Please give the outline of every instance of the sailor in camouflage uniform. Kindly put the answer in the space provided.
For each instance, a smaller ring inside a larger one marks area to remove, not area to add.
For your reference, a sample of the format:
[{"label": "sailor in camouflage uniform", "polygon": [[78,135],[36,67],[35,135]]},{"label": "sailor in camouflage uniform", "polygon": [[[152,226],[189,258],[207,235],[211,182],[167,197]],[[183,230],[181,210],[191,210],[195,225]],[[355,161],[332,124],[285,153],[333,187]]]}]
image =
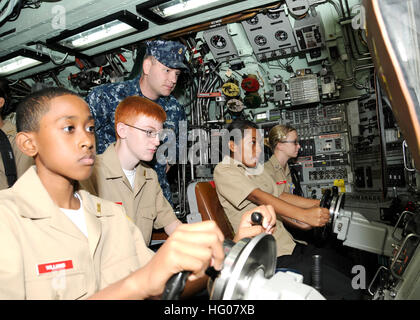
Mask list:
[{"label": "sailor in camouflage uniform", "polygon": [[[109,83],[94,88],[88,95],[86,100],[95,119],[95,125],[97,144],[97,154],[103,153],[109,144],[115,141],[114,112],[120,101],[129,96],[138,95],[152,100],[162,106],[167,115],[167,119],[164,124],[164,128],[173,130],[176,137],[177,151],[178,149],[179,125],[180,121],[186,121],[186,115],[184,109],[171,93],[175,88],[178,77],[182,70],[188,70],[188,67],[183,63],[184,59],[186,47],[179,42],[173,41],[154,40],[146,42],[146,53],[143,63],[142,75],[134,79],[117,83]],[[154,168],[157,173],[159,181],[164,195],[169,202],[173,205],[170,189],[166,174],[167,168],[167,164],[155,160]]]}]

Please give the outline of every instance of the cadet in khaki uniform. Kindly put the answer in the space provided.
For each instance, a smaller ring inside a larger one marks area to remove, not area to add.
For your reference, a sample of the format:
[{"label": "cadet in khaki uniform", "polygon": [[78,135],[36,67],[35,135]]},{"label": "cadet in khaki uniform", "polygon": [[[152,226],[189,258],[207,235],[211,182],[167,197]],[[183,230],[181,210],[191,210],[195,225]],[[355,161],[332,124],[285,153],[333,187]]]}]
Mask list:
[{"label": "cadet in khaki uniform", "polygon": [[272,155],[268,161],[264,165],[264,171],[273,178],[279,191],[279,194],[282,194],[284,192],[291,193],[293,186],[290,169],[287,163],[285,167],[281,165],[275,155]]},{"label": "cadet in khaki uniform", "polygon": [[0,277],[0,299],[76,299],[89,297],[97,291],[125,277],[148,262],[154,254],[146,246],[138,229],[126,219],[123,208],[112,203],[95,197],[82,190],[78,192],[83,207],[88,237],[68,218],[52,200],[37,174],[35,165],[27,171],[15,184],[11,189],[0,192],[0,210],[2,214],[0,222],[0,242],[6,244],[1,252]]},{"label": "cadet in khaki uniform", "polygon": [[141,231],[144,237],[146,244],[150,243],[153,228],[158,229],[163,228],[168,235],[181,223],[176,217],[171,206],[164,196],[155,171],[141,161],[151,161],[160,143],[159,134],[166,118],[166,114],[161,106],[146,98],[136,96],[132,96],[124,99],[117,107],[115,113],[115,119],[117,138],[117,142],[110,145],[103,154],[99,155],[90,179],[81,183],[82,187],[91,193],[105,199],[110,200],[123,206],[127,214]]},{"label": "cadet in khaki uniform", "polygon": [[0,240],[3,245],[0,255],[0,299],[46,299],[59,298],[140,299],[161,294],[168,279],[174,274],[184,270],[191,270],[190,280],[195,280],[203,276],[206,269],[210,264],[220,270],[223,260],[223,235],[214,222],[209,221],[190,225],[180,225],[154,255],[146,247],[139,230],[126,216],[123,208],[111,202],[99,199],[82,190],[78,191],[76,187],[78,181],[87,179],[91,173],[95,158],[94,121],[87,105],[79,95],[62,88],[48,88],[30,95],[21,102],[17,110],[17,144],[26,155],[34,157],[36,166],[31,168],[9,189],[0,191]]},{"label": "cadet in khaki uniform", "polygon": [[[275,181],[279,194],[279,198],[287,203],[291,206],[289,210],[309,209],[313,207],[319,207],[320,201],[317,199],[309,199],[293,194],[293,185],[291,177],[290,170],[288,163],[289,159],[297,157],[300,146],[296,129],[287,125],[276,125],[269,131],[268,143],[273,153],[269,160],[264,165],[264,172],[271,176]],[[301,229],[309,229],[308,225],[296,224],[294,225]]]},{"label": "cadet in khaki uniform", "polygon": [[[214,171],[214,179],[219,200],[234,228],[243,212],[261,204],[272,205],[277,215],[277,229],[273,234],[276,240],[277,248],[277,268],[291,268],[301,273],[304,277],[303,282],[310,285],[312,258],[312,254],[320,254],[320,250],[312,246],[295,242],[283,225],[282,221],[292,225],[301,223],[292,221],[292,219],[309,217],[307,221],[315,225],[323,225],[328,221],[329,215],[328,210],[324,208],[311,208],[307,211],[299,212],[290,209],[291,205],[279,198],[279,190],[275,182],[258,162],[262,150],[260,145],[262,139],[253,122],[242,120],[235,120],[229,125],[228,130],[231,136],[229,143],[230,155],[225,157],[222,162],[217,165]],[[332,267],[323,264],[323,295],[331,299],[340,299],[344,298],[353,299],[359,298],[351,286],[351,279]],[[235,140],[235,131],[241,133],[240,141]]]},{"label": "cadet in khaki uniform", "polygon": [[[218,196],[221,204],[236,233],[243,213],[258,206],[247,199],[248,195],[258,187],[268,193],[278,196],[278,192],[273,180],[267,175],[263,173],[259,174],[255,174],[241,162],[226,156],[221,163],[217,165],[214,171],[214,179]],[[277,244],[277,255],[279,256],[291,254],[295,246],[293,238],[283,225],[282,220],[276,220],[276,230],[273,234]],[[255,170],[262,170],[262,167]]]},{"label": "cadet in khaki uniform", "polygon": [[[4,120],[4,117],[10,113],[10,111],[8,107],[10,102],[8,96],[8,86],[5,80],[0,80],[0,128],[7,136],[11,145],[14,154],[16,169],[17,177],[20,177],[33,163],[33,159],[27,156],[20,151],[15,142],[16,131],[16,127],[8,120]],[[8,188],[9,186],[5,172],[3,161],[0,155],[0,190]]]}]

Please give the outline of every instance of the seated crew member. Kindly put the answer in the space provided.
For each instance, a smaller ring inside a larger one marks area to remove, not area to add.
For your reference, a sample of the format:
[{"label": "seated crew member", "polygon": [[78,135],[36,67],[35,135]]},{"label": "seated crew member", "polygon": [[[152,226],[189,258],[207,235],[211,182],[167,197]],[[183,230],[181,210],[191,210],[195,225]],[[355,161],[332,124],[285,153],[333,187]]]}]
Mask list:
[{"label": "seated crew member", "polygon": [[[229,125],[228,129],[230,136],[229,144],[230,156],[226,156],[216,167],[214,171],[214,179],[219,200],[234,229],[238,227],[243,213],[261,204],[271,205],[275,210],[277,217],[277,227],[273,235],[276,240],[277,248],[277,268],[291,268],[301,273],[304,277],[304,283],[310,284],[311,274],[312,255],[318,253],[315,247],[297,243],[285,228],[283,222],[287,219],[289,224],[299,226],[301,221],[310,226],[323,226],[329,219],[328,209],[318,207],[314,207],[297,210],[293,210],[297,206],[293,206],[279,198],[279,190],[275,182],[261,166],[258,162],[261,151],[261,137],[254,123],[244,120],[236,120]],[[351,287],[351,280],[342,274],[330,265],[325,263],[323,271],[325,288],[322,292],[328,299],[357,299],[358,295]],[[299,220],[294,223],[294,219]]]},{"label": "seated crew member", "polygon": [[149,246],[153,229],[164,229],[169,236],[181,222],[177,219],[171,206],[163,194],[155,171],[143,162],[152,160],[160,142],[159,134],[162,130],[166,117],[166,113],[160,105],[146,98],[137,96],[129,96],[119,103],[115,111],[115,122],[116,142],[109,145],[103,154],[98,155],[93,172],[88,180],[81,182],[81,186],[92,194],[122,205],[127,214],[141,231],[147,245]]},{"label": "seated crew member", "polygon": [[[127,217],[122,206],[96,197],[83,190],[78,190],[76,181],[87,179],[91,173],[95,158],[94,120],[85,101],[75,93],[62,88],[49,88],[31,94],[19,104],[17,112],[17,145],[27,156],[34,157],[35,163],[10,189],[0,191],[0,243],[8,244],[0,251],[0,299],[75,299],[79,298],[116,299],[140,299],[160,295],[168,279],[174,274],[184,270],[192,271],[189,280],[201,278],[209,264],[220,270],[223,260],[223,234],[212,221],[179,226],[155,254],[146,247],[140,231]],[[262,206],[256,209],[263,214],[265,230],[270,230],[274,213],[271,207]],[[251,210],[240,224],[245,235],[262,230],[261,226],[252,226],[250,220]]]},{"label": "seated crew member", "polygon": [[[277,125],[269,131],[268,142],[273,154],[270,158],[264,165],[264,170],[268,175],[272,177],[276,184],[279,194],[278,198],[290,204],[284,210],[297,211],[300,209],[307,209],[315,207],[319,207],[320,203],[319,199],[309,199],[299,196],[293,194],[293,190],[294,186],[292,180],[288,160],[297,157],[300,146],[296,129],[287,125]],[[311,225],[300,223],[296,224],[295,221],[286,219],[285,223],[304,230],[310,229]]]},{"label": "seated crew member", "polygon": [[[6,169],[1,155],[0,157],[0,189],[5,189],[11,186],[17,178],[21,176],[33,163],[33,159],[27,156],[20,151],[15,142],[16,128],[14,124],[10,121],[5,119],[12,111],[8,85],[6,80],[0,78],[0,130],[2,131],[0,134],[4,133],[3,137],[7,137],[11,146],[13,154],[15,167],[10,167],[7,171],[17,175],[12,178],[8,178],[6,175]],[[8,149],[5,148],[2,152],[8,152]],[[2,143],[8,143],[6,141]]]}]

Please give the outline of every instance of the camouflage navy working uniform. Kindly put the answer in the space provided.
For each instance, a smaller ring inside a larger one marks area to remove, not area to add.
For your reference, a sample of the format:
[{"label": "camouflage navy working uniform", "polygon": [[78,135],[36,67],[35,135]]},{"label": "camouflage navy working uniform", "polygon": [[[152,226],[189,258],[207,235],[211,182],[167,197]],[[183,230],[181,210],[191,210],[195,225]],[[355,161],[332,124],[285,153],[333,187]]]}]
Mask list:
[{"label": "camouflage navy working uniform", "polygon": [[[129,96],[137,95],[144,97],[141,91],[139,83],[140,75],[134,79],[122,82],[105,84],[94,88],[88,95],[86,99],[95,120],[95,126],[97,146],[97,154],[103,153],[110,144],[116,140],[115,134],[114,117],[115,110],[120,101]],[[160,62],[168,67],[175,69],[187,69],[186,65],[183,63],[186,47],[178,42],[170,41],[155,40],[147,42],[146,55],[152,55]],[[179,129],[179,121],[186,121],[186,115],[183,108],[172,94],[167,97],[161,96],[155,102],[161,106],[165,111],[167,115],[167,119],[163,126],[164,128],[173,130],[176,136],[177,149],[178,151]],[[154,168],[157,173],[159,181],[164,195],[173,207],[172,197],[169,184],[166,174],[166,164],[161,164],[155,160]]]}]

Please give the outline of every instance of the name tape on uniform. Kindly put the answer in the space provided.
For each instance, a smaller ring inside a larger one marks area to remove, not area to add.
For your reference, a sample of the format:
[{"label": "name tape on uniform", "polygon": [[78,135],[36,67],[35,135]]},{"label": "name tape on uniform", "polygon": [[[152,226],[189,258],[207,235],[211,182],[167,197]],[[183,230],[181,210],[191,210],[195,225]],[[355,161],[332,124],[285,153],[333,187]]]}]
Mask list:
[{"label": "name tape on uniform", "polygon": [[72,260],[67,260],[63,261],[49,263],[36,265],[38,266],[37,267],[38,274],[48,273],[50,272],[68,269],[72,269],[73,267],[73,265]]}]

